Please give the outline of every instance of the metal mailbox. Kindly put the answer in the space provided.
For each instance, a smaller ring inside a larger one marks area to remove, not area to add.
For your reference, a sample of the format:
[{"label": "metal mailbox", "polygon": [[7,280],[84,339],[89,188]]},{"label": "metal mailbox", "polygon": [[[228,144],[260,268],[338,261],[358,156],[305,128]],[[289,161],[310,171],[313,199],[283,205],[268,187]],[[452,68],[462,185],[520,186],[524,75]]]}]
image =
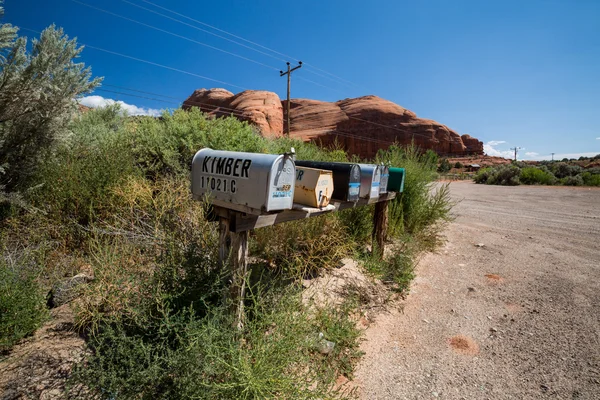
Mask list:
[{"label": "metal mailbox", "polygon": [[314,168],[332,171],[333,175],[333,182],[334,186],[332,198],[341,201],[358,202],[360,193],[361,171],[360,167],[356,164],[329,162],[309,161],[297,160],[295,165],[305,167]]},{"label": "metal mailbox", "polygon": [[388,190],[394,191],[399,193],[403,192],[405,177],[405,168],[399,168],[391,167],[389,170],[389,175]]},{"label": "metal mailbox", "polygon": [[380,191],[381,178],[382,166],[378,165],[370,164],[359,164],[361,172],[360,198],[368,198],[375,199],[379,197]]},{"label": "metal mailbox", "polygon": [[294,197],[294,203],[316,207],[324,207],[328,205],[331,199],[334,189],[333,175],[332,171],[298,166],[296,166],[296,179]]},{"label": "metal mailbox", "polygon": [[380,165],[381,172],[380,189],[380,194],[384,194],[388,192],[388,188],[390,172],[390,168],[389,167],[382,164],[383,165]]},{"label": "metal mailbox", "polygon": [[236,206],[243,206],[260,211],[271,211],[291,209],[293,205],[295,173],[295,165],[291,155],[277,155],[213,150],[208,148],[204,148],[196,153],[192,162],[192,194],[195,199],[202,200],[208,194],[209,198],[232,204],[232,209]]}]

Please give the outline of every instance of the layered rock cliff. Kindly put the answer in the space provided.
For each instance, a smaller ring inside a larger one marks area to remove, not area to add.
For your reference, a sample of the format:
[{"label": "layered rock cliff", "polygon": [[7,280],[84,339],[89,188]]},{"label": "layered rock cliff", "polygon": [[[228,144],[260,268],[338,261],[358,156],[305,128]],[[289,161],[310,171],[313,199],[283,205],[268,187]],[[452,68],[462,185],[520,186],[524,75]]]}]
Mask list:
[{"label": "layered rock cliff", "polygon": [[[434,121],[417,117],[415,113],[387,100],[374,96],[364,96],[358,98],[341,100],[334,103],[304,99],[292,99],[290,104],[291,136],[306,141],[313,141],[326,145],[336,142],[352,154],[356,154],[364,158],[372,158],[380,148],[386,148],[393,143],[406,144],[413,142],[418,146],[425,149],[432,149],[441,154],[448,155],[483,154],[483,143],[468,135],[461,135],[446,126]],[[201,89],[194,92],[183,104],[183,108],[197,107],[206,112],[216,116],[232,115],[255,125],[263,135],[273,137],[282,136],[286,129],[284,115],[284,110],[287,106],[286,101],[281,101],[275,93],[266,91],[245,91],[235,95],[224,89]]]}]

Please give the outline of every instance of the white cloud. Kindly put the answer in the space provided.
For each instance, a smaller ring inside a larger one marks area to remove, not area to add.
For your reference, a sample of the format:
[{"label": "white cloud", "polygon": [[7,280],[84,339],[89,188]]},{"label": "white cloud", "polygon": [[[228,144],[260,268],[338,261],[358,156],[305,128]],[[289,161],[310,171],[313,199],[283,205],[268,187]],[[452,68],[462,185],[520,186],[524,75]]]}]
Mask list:
[{"label": "white cloud", "polygon": [[495,146],[506,143],[506,141],[490,141],[486,143],[485,143],[483,147],[484,147],[484,151],[487,155],[508,158],[513,158],[514,156],[514,152],[510,150],[500,150],[495,148]]},{"label": "white cloud", "polygon": [[161,115],[161,110],[149,108],[144,108],[129,104],[122,101],[116,101],[112,99],[107,99],[101,96],[95,95],[82,97],[79,101],[80,104],[93,108],[103,107],[114,104],[119,104],[123,110],[127,112],[128,115],[134,116],[143,115],[152,116],[156,117]]},{"label": "white cloud", "polygon": [[600,137],[597,137],[596,140],[600,140]]},{"label": "white cloud", "polygon": [[535,152],[526,152],[525,155],[532,158],[533,157],[539,156],[539,153]]}]

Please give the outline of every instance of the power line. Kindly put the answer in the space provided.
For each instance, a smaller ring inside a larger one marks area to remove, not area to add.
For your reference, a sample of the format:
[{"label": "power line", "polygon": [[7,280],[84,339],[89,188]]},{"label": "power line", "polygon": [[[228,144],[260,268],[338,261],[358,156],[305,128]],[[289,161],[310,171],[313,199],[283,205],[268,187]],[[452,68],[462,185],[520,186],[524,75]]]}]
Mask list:
[{"label": "power line", "polygon": [[136,92],[146,94],[173,99],[176,100],[180,100],[179,98],[165,95],[163,95],[151,92],[143,91],[136,89],[129,88],[121,86],[109,84],[107,84],[103,82],[101,86],[106,86],[124,90]]},{"label": "power line", "polygon": [[[286,59],[279,59],[281,62],[290,59],[297,62],[301,60],[296,58],[247,39],[211,25],[164,7],[147,0],[140,0],[143,2],[186,19],[215,30],[233,37],[283,57]],[[305,65],[346,83],[358,87],[361,87],[350,81],[344,79],[336,75],[319,68],[306,62]],[[310,70],[307,71],[319,76],[324,76]]]},{"label": "power line", "polygon": [[[82,2],[78,0],[70,0],[73,2],[110,15],[159,31],[181,39],[213,49],[224,53],[262,66],[277,71],[278,68],[243,56],[196,40],[185,36],[174,33],[152,25],[147,24],[125,16]],[[318,86],[340,92],[339,90],[307,79],[302,79],[305,81]],[[144,7],[139,6],[126,0],[120,0],[124,2],[149,11],[150,12],[157,13]],[[182,23],[186,25],[191,25],[167,16],[163,16],[165,17]],[[249,48],[251,47],[240,44],[245,47]],[[204,31],[201,28],[193,27]],[[259,53],[266,54],[266,53],[259,51]],[[226,37],[222,39],[229,40]],[[222,36],[216,35],[214,35],[220,37]],[[162,14],[158,13],[160,15],[164,15]]]},{"label": "power line", "polygon": [[243,87],[204,76],[187,71],[167,66],[153,62],[120,53],[81,43],[85,47],[115,55],[134,60],[140,62],[159,67],[181,73],[200,78],[215,82],[229,86],[234,87],[245,90],[250,90],[247,88]]},{"label": "power line", "polygon": [[165,33],[175,37],[195,43],[220,52],[245,60],[274,70],[278,70],[278,68],[260,62],[220,48],[213,46],[207,44],[190,38],[182,35],[177,34],[167,30],[162,29],[152,25],[144,23],[128,17],[123,16],[119,14],[111,12],[95,6],[82,2],[78,0],[70,0],[73,2],[96,10],[131,22],[141,25],[154,30]]},{"label": "power line", "polygon": [[[112,51],[101,48],[80,42],[78,43],[84,47],[104,52],[110,54],[115,55],[151,65],[188,75],[196,77],[218,83],[228,86],[233,87],[244,90],[250,90],[244,87],[208,77],[187,71],[171,67],[135,57]],[[20,26],[19,28],[25,30],[33,32],[39,34],[43,33],[42,32],[32,29]]]},{"label": "power line", "polygon": [[285,60],[268,53],[259,50],[252,47],[228,38],[207,30],[185,22],[156,11],[150,9],[131,2],[127,0],[120,0],[123,2],[146,11],[163,17],[200,31],[230,42],[240,46],[251,50],[275,59],[281,61],[285,62]]}]

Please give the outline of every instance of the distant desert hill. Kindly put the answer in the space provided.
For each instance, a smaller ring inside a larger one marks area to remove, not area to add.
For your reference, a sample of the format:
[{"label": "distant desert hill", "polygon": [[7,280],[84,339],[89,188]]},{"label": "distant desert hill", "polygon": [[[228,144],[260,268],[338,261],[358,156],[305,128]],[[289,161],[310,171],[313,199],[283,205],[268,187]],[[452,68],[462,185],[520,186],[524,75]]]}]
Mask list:
[{"label": "distant desert hill", "polygon": [[[418,146],[425,149],[432,149],[443,155],[483,155],[483,143],[468,135],[461,135],[446,126],[435,121],[417,117],[415,113],[385,99],[371,95],[350,99],[346,99],[335,102],[327,102],[305,99],[291,99],[291,137],[307,141],[314,141],[327,145],[336,142],[340,144],[350,153],[366,158],[372,158],[380,148],[386,148],[392,143],[409,144],[413,141]],[[284,114],[287,101],[281,101],[276,93],[265,91],[244,91],[235,95],[224,89],[201,89],[195,91],[183,104],[184,109],[197,107],[206,112],[218,116],[233,115],[256,126],[264,136],[277,137],[283,135],[286,129]]]}]

